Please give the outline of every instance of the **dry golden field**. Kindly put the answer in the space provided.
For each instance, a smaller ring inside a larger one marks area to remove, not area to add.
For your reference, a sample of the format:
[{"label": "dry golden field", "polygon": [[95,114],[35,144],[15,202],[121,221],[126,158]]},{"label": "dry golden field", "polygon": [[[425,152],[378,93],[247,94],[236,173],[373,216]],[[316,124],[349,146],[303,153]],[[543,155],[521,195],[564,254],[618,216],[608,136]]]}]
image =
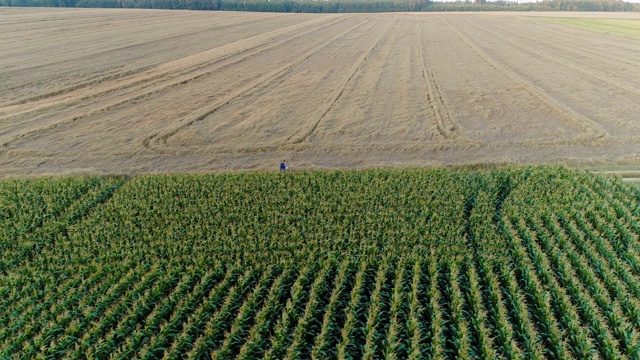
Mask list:
[{"label": "dry golden field", "polygon": [[0,8],[0,177],[42,174],[90,173],[95,174],[275,169],[284,157],[294,169],[560,162],[575,165],[640,165],[640,38],[575,26],[549,17],[625,18],[621,26],[640,26],[640,14],[565,14],[503,13],[293,14],[84,9],[38,9]]}]

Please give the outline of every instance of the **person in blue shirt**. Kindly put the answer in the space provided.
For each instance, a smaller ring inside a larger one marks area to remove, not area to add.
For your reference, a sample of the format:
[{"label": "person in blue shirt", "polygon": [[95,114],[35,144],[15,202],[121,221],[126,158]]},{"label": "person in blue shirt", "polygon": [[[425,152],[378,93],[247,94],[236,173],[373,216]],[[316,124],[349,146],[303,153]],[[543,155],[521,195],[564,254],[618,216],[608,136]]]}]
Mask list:
[{"label": "person in blue shirt", "polygon": [[287,171],[288,169],[288,167],[286,163],[286,160],[282,160],[282,162],[280,164],[280,169],[281,173],[283,171]]}]

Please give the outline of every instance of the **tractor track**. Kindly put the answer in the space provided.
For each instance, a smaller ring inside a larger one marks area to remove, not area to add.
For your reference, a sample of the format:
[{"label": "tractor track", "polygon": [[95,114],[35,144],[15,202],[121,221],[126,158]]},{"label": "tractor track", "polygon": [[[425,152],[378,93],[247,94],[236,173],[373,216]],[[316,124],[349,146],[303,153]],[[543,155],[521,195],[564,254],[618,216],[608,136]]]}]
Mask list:
[{"label": "tractor track", "polygon": [[[106,89],[74,101],[74,103],[82,102],[108,94],[116,92],[120,95],[123,90],[129,89],[135,96],[116,101],[84,114],[26,131],[13,136],[0,144],[1,147],[6,148],[17,141],[37,135],[55,128],[63,124],[74,122],[105,111],[109,111],[130,103],[175,87],[181,86],[225,68],[242,62],[265,51],[281,46],[311,32],[316,31],[346,20],[350,17],[338,17],[328,21],[324,19],[299,24],[249,38],[240,42],[242,44],[233,43],[229,45],[231,51],[216,58],[198,62],[198,58],[202,53],[190,56],[196,64],[187,67],[184,62],[189,60],[181,59],[156,67],[136,76],[141,78],[119,87],[117,84]],[[188,68],[170,77],[170,82],[165,82],[158,85],[153,84],[149,85],[150,81],[157,79],[166,80],[165,76],[170,73],[175,64],[181,65],[177,68]],[[260,41],[250,47],[241,47],[243,43]],[[292,34],[290,33],[298,28],[306,29]],[[283,39],[273,40],[273,37],[283,36]],[[233,49],[239,47],[238,51]],[[209,67],[218,64],[213,68]],[[152,136],[148,138],[150,142]]]},{"label": "tractor track", "polygon": [[343,76],[322,106],[307,119],[303,126],[286,139],[285,144],[289,145],[294,144],[299,144],[308,139],[313,135],[322,120],[340,98],[351,80],[361,68],[365,62],[384,37],[388,36],[389,30],[397,19],[397,15],[383,32],[376,38],[365,52],[352,66],[347,73]]},{"label": "tractor track", "polygon": [[[524,53],[526,53],[543,60],[548,63],[554,63],[558,66],[564,67],[582,75],[586,79],[592,79],[601,83],[605,86],[618,89],[634,95],[640,98],[640,89],[628,85],[619,81],[597,75],[596,72],[601,70],[584,61],[578,60],[577,57],[571,58],[562,55],[560,51],[554,52],[555,57],[547,55],[542,52],[535,50],[537,47],[529,46],[524,46],[499,32],[491,32],[490,35],[501,40],[503,42]],[[616,124],[637,129],[638,125],[634,122],[617,118],[612,120]],[[481,26],[472,23],[465,19],[465,22],[479,31],[489,34],[489,32]],[[579,64],[579,66],[574,65]]]},{"label": "tractor track", "polygon": [[[599,67],[595,67],[584,61],[578,60],[582,57],[578,53],[584,53],[592,55],[597,58],[610,60],[635,67],[637,67],[640,63],[627,61],[623,59],[610,55],[605,52],[591,51],[583,47],[578,47],[572,46],[566,47],[560,46],[554,42],[546,42],[540,41],[537,37],[529,35],[525,32],[517,32],[518,37],[526,39],[528,44],[536,43],[545,48],[557,50],[554,54],[574,63],[579,63],[585,67],[601,71],[605,71]],[[630,87],[619,81],[608,80],[604,80],[600,77],[576,67],[571,66],[566,62],[559,61],[552,57],[545,55],[539,51],[533,50],[535,47],[526,47],[504,35],[504,32],[494,32],[490,35],[496,36],[522,50],[546,59],[561,65],[569,67],[599,80],[636,94],[640,94],[640,89]],[[562,52],[570,51],[575,55],[571,57],[563,56]],[[473,24],[467,20],[464,21],[485,32],[488,32],[481,27]],[[511,31],[511,29],[501,26],[497,23],[496,27],[502,30]]]},{"label": "tractor track", "polygon": [[[435,134],[436,138],[441,137],[445,139],[463,139],[459,132],[461,125],[454,121],[444,102],[438,81],[436,79],[430,63],[426,60],[422,30],[419,20],[416,15],[416,22],[418,29],[418,42],[421,68],[424,81],[427,88],[429,99],[429,104],[436,118],[436,125],[439,137]],[[463,140],[470,141],[468,138]]]},{"label": "tractor track", "polygon": [[[576,28],[565,26],[560,31],[560,27],[556,27],[532,26],[528,26],[541,35],[538,38],[534,37],[527,32],[522,31],[517,33],[520,36],[525,36],[532,40],[543,38],[548,39],[558,39],[558,41],[563,41],[567,43],[569,47],[594,56],[598,58],[602,58],[634,66],[639,66],[640,62],[629,60],[637,57],[635,55],[640,49],[640,48],[635,49],[627,47],[620,46],[598,36],[603,34],[585,31],[580,35],[566,30],[581,31]],[[585,38],[585,34],[589,36],[588,40],[602,49],[614,49],[631,54],[635,56],[626,56],[620,57],[612,55],[610,51],[607,52],[592,50],[585,46],[576,47],[575,44],[584,44]],[[521,27],[522,23],[509,19],[505,19],[502,24],[496,23],[504,27],[507,23],[511,26]],[[507,28],[507,31],[514,32],[513,28]],[[545,46],[551,46],[548,42]],[[567,50],[563,46],[561,49]],[[562,25],[554,24],[558,26]]]},{"label": "tractor track", "polygon": [[[106,84],[96,89],[89,94],[81,97],[74,96],[55,98],[59,95],[64,95],[71,91],[63,91],[50,97],[42,98],[44,104],[22,104],[0,107],[0,114],[17,107],[16,111],[0,118],[0,122],[6,118],[26,113],[45,110],[49,107],[59,106],[63,104],[70,105],[79,104],[98,97],[132,88],[131,94],[139,91],[138,85],[144,85],[154,80],[175,80],[166,84],[161,84],[153,90],[138,95],[132,100],[135,100],[177,85],[181,85],[217,71],[224,67],[243,61],[264,51],[283,44],[316,29],[296,33],[292,36],[280,41],[274,41],[272,37],[286,35],[301,27],[312,26],[318,23],[323,24],[322,28],[330,26],[333,22],[325,23],[322,18],[321,21],[315,20],[286,27],[228,44],[192,55],[155,66],[146,67],[144,71],[118,76],[109,76],[108,79],[119,79],[115,84]],[[201,70],[236,56],[240,56],[237,61],[198,73]],[[229,48],[230,52],[216,57],[215,52],[220,52],[222,48]],[[71,90],[77,90],[96,83],[91,83]],[[208,53],[214,53],[214,58],[206,58]],[[111,108],[120,104],[117,102],[106,107]],[[345,18],[338,18],[335,22],[347,19]],[[246,43],[250,43],[249,47],[242,47]],[[176,72],[176,67],[184,70]],[[22,111],[19,105],[24,105]],[[201,56],[206,59],[200,60]],[[235,50],[238,46],[240,50]]]},{"label": "tractor track", "polygon": [[305,61],[328,46],[369,21],[373,17],[369,17],[335,36],[334,36],[320,45],[315,47],[295,60],[284,65],[261,76],[249,84],[240,88],[211,105],[193,113],[175,127],[166,131],[153,134],[143,140],[143,146],[147,148],[157,148],[158,145],[166,146],[167,140],[174,135],[197,122],[201,121],[216,112],[236,99],[248,93],[262,85],[283,76],[295,66]]},{"label": "tractor track", "polygon": [[588,118],[578,113],[574,110],[560,103],[545,93],[545,91],[533,83],[506,66],[494,60],[488,55],[478,46],[442,16],[438,17],[462,39],[477,55],[508,78],[519,84],[540,101],[579,127],[584,132],[582,137],[586,139],[599,139],[610,136],[608,132],[599,124]]},{"label": "tractor track", "polygon": [[[162,66],[162,64],[158,65],[151,65],[136,69],[109,74],[105,76],[101,76],[60,89],[46,93],[28,97],[12,102],[0,105],[0,113],[6,108],[10,109],[16,106],[35,102],[52,98],[94,85],[117,79],[125,79],[130,76],[138,74],[143,74],[151,69]],[[200,30],[158,39],[138,44],[133,44],[126,46],[95,53],[82,57],[78,57],[77,60],[89,59],[106,55],[120,51],[133,50],[140,46],[150,47],[155,44],[159,45],[171,40],[182,39],[187,39],[197,34],[208,33],[214,31],[219,31],[231,28],[260,23],[262,20],[254,20],[236,24],[232,24],[206,29]],[[22,68],[18,71],[32,71],[38,69],[42,69],[54,65],[67,63],[67,60],[61,60],[56,62],[39,65],[34,67]],[[75,99],[77,102],[89,99],[85,97],[80,99]],[[96,94],[96,96],[111,92],[110,90],[102,93]],[[131,87],[138,83],[130,83]],[[7,88],[8,92],[14,88]],[[147,79],[150,80],[156,79],[155,77]],[[57,105],[59,101],[52,104]],[[181,59],[176,59],[175,62]],[[28,105],[33,106],[33,104]]]}]

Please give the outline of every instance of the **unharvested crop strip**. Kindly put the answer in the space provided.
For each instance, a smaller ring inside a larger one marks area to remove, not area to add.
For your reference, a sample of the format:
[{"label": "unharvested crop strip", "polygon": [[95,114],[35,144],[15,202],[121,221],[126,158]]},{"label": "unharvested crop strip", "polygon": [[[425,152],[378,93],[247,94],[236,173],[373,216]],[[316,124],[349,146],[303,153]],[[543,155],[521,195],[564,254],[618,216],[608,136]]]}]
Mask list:
[{"label": "unharvested crop strip", "polygon": [[190,119],[183,122],[172,129],[162,134],[154,134],[143,140],[144,147],[152,147],[152,142],[157,142],[166,143],[167,139],[174,135],[185,128],[208,117],[239,97],[254,90],[258,87],[275,79],[282,76],[294,67],[302,63],[331,44],[365,23],[369,21],[371,16],[364,21],[359,23],[335,36],[301,56],[295,60],[263,75],[249,84],[233,92],[211,106],[191,114]]},{"label": "unharvested crop strip", "polygon": [[609,137],[609,133],[599,124],[588,118],[578,113],[574,110],[560,103],[545,93],[545,91],[512,70],[494,60],[490,57],[481,49],[463,34],[447,20],[440,16],[442,21],[448,25],[475,53],[496,69],[509,78],[523,86],[529,92],[541,101],[549,106],[554,110],[576,124],[588,133],[584,135],[589,139],[597,139]]},{"label": "unharvested crop strip", "polygon": [[[638,358],[638,266],[624,263],[626,248],[636,256],[640,192],[618,180],[593,179],[586,174],[557,167],[526,167],[474,172],[466,170],[389,170],[276,174],[231,174],[150,176],[139,178],[121,191],[109,205],[76,227],[67,247],[40,256],[50,264],[43,268],[28,263],[0,279],[0,294],[10,297],[0,301],[0,316],[13,323],[0,342],[0,358],[66,357],[182,358],[190,349],[206,358],[221,343],[220,358],[262,359],[265,353],[282,360],[289,349],[292,358],[362,358],[365,349],[370,358],[448,359],[453,358],[547,359]],[[132,248],[117,232],[123,222],[150,225],[128,229],[126,237],[148,239],[149,251],[132,253],[124,263],[112,256]],[[0,186],[0,201],[19,202],[18,185],[27,194],[30,187],[9,180]],[[458,250],[450,244],[430,242],[437,236],[465,244],[465,233],[474,235],[478,254]],[[90,248],[88,263],[67,251],[70,246],[82,247],[90,242],[112,242],[101,248]],[[28,216],[30,207],[0,213],[0,219]],[[163,253],[171,238],[181,243],[179,250]],[[174,234],[177,228],[205,230]],[[260,236],[237,242],[243,235]],[[470,230],[463,230],[468,217]],[[156,232],[162,225],[169,231]],[[284,190],[289,199],[280,199]]]},{"label": "unharvested crop strip", "polygon": [[370,46],[365,52],[354,64],[346,74],[342,78],[339,82],[337,87],[333,91],[322,107],[311,115],[302,126],[293,134],[287,138],[286,143],[289,144],[298,144],[308,139],[315,131],[322,120],[333,107],[340,97],[341,97],[349,83],[384,37],[386,37],[393,23],[390,23],[387,27]]}]

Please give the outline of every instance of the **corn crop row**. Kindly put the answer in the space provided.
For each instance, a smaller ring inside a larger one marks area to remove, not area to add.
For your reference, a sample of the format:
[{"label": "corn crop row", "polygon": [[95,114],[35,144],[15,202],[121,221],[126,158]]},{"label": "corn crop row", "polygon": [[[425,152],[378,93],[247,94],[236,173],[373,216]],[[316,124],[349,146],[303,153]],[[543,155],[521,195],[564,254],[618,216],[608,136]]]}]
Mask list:
[{"label": "corn crop row", "polygon": [[390,170],[192,175],[155,175],[132,178],[73,177],[0,181],[0,358],[161,359],[474,359],[636,359],[640,354],[640,190],[622,181],[558,167],[512,167],[490,170]]}]

